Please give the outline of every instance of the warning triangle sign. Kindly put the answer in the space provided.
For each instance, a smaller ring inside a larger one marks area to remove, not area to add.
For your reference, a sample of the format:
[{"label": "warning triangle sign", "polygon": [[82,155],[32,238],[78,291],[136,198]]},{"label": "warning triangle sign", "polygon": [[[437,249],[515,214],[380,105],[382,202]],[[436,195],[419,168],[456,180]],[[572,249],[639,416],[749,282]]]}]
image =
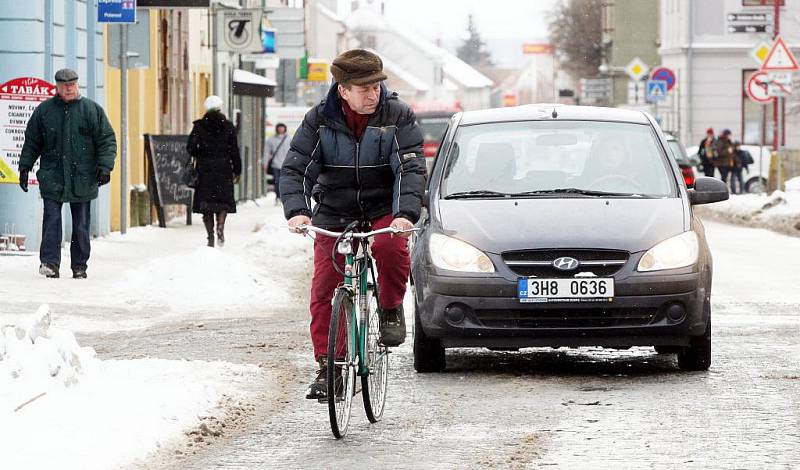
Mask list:
[{"label": "warning triangle sign", "polygon": [[795,71],[800,69],[797,61],[781,37],[778,37],[769,52],[761,68],[761,71]]}]

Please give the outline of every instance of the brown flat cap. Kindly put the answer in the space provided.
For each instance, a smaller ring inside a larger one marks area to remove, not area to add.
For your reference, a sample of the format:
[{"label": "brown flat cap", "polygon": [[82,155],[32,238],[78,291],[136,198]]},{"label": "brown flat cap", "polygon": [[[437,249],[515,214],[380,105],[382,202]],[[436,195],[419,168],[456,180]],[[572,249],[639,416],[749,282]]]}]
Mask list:
[{"label": "brown flat cap", "polygon": [[336,57],[332,63],[331,68],[331,72],[334,78],[339,84],[346,85],[367,85],[385,80],[388,77],[383,72],[383,63],[379,56],[366,50],[360,49],[354,49],[345,52]]}]

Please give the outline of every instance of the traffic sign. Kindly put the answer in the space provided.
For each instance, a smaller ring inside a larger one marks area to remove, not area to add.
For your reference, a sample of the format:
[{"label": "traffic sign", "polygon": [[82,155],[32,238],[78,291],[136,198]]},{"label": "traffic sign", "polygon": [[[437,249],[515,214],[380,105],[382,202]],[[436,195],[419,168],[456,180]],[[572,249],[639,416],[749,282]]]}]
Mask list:
[{"label": "traffic sign", "polygon": [[136,23],[136,0],[98,0],[98,22],[103,23]]},{"label": "traffic sign", "polygon": [[661,80],[667,82],[667,91],[671,91],[676,83],[676,77],[673,71],[665,67],[658,67],[652,71],[650,76],[651,80]]},{"label": "traffic sign", "polygon": [[625,68],[625,72],[629,75],[630,78],[636,81],[640,80],[648,74],[649,68],[646,63],[638,57],[633,58]]},{"label": "traffic sign", "polygon": [[760,41],[750,52],[750,56],[760,65],[762,65],[766,59],[769,54],[770,50],[770,44],[764,41]]},{"label": "traffic sign", "polygon": [[667,82],[664,80],[651,80],[653,79],[647,81],[646,90],[646,99],[648,102],[655,103],[663,101],[666,99],[667,89]]},{"label": "traffic sign", "polygon": [[770,103],[774,98],[768,94],[768,75],[763,72],[757,72],[751,76],[746,86],[745,90],[748,96],[754,101],[761,103]]},{"label": "traffic sign", "polygon": [[788,72],[781,73],[772,73],[768,74],[769,78],[767,92],[768,96],[781,97],[789,96],[792,92],[792,84],[793,80],[792,73]]},{"label": "traffic sign", "polygon": [[781,37],[777,37],[770,50],[760,70],[765,72],[778,71],[792,72],[800,69],[797,61]]}]

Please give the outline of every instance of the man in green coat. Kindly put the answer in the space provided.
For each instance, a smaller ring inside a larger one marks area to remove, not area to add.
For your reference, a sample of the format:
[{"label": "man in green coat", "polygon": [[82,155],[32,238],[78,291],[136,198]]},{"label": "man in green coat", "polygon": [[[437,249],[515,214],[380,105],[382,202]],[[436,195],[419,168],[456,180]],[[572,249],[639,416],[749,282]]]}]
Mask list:
[{"label": "man in green coat", "polygon": [[61,69],[55,75],[57,96],[45,101],[35,109],[27,125],[19,166],[21,188],[27,193],[29,174],[37,159],[41,157],[40,168],[36,174],[44,207],[39,273],[50,278],[59,278],[62,233],[61,210],[63,203],[69,203],[72,217],[71,266],[74,278],[86,278],[87,261],[90,255],[90,201],[98,197],[98,187],[109,182],[116,154],[116,140],[114,132],[102,107],[89,99],[79,96],[78,74],[70,69]]}]

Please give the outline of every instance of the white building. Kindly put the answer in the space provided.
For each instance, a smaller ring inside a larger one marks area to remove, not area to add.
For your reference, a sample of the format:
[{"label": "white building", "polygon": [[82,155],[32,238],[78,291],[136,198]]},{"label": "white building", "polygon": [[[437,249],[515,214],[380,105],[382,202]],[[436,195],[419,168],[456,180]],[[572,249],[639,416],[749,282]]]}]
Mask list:
[{"label": "white building", "polygon": [[[662,126],[667,130],[678,132],[685,145],[696,145],[710,126],[718,133],[725,128],[731,129],[735,139],[755,144],[760,142],[762,106],[747,98],[744,88],[749,78],[760,66],[749,53],[760,40],[772,42],[771,33],[728,33],[728,15],[732,13],[771,13],[774,7],[744,6],[743,0],[660,0],[660,54],[662,65],[676,72],[677,84],[670,94],[670,100],[660,105],[659,114],[662,118]],[[785,7],[781,8],[780,34],[796,56],[800,50],[800,3],[788,0]],[[791,130],[800,124],[800,105],[796,98],[787,98],[786,103],[786,129]],[[785,145],[791,148],[800,148],[800,136],[792,132],[785,132]],[[767,105],[766,142],[772,143],[772,105]]]}]

